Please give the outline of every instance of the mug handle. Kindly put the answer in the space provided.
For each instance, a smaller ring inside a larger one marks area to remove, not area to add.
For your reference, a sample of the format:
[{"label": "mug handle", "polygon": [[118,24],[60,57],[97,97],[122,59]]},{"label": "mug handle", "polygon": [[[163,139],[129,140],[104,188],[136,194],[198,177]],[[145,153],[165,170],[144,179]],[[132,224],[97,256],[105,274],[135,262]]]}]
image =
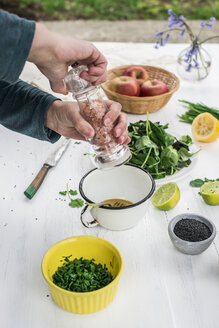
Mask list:
[{"label": "mug handle", "polygon": [[[88,228],[94,227],[98,225],[100,223],[95,219],[93,219],[93,218],[90,212],[91,212],[91,211],[93,207],[93,206],[86,205],[83,209],[80,216],[81,221],[84,226]],[[93,220],[91,221],[88,220],[88,217],[91,216]]]}]

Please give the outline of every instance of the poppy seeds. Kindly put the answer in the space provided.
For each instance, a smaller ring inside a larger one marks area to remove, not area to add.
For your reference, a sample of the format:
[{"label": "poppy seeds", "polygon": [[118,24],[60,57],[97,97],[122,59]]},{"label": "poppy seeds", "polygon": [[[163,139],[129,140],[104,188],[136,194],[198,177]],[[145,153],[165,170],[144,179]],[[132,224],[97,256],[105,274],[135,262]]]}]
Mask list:
[{"label": "poppy seeds", "polygon": [[183,240],[192,242],[196,242],[201,241],[207,239],[211,236],[212,233],[208,226],[204,223],[198,220],[193,219],[189,219],[185,218],[187,219],[182,219],[176,223],[175,227],[174,228],[174,232],[176,236]]}]

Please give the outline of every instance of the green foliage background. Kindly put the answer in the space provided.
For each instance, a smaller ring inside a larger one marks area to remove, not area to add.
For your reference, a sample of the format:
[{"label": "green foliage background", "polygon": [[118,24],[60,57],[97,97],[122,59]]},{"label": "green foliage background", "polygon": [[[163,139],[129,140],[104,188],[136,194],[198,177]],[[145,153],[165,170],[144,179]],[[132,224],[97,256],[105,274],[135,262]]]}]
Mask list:
[{"label": "green foliage background", "polygon": [[[201,19],[213,16],[219,19],[219,0],[143,0],[20,0],[19,6],[24,9],[32,4],[39,6],[43,11],[60,19],[67,18],[87,19],[98,20],[124,20],[147,19],[167,19],[167,11],[170,7],[172,9],[177,13],[183,15],[190,19]],[[18,0],[10,0],[14,2]]]}]

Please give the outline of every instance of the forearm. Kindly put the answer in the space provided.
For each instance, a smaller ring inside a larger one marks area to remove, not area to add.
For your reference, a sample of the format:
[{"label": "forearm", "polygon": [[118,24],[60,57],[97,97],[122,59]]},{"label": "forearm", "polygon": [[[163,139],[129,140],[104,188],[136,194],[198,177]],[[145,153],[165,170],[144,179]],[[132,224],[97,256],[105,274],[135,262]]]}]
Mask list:
[{"label": "forearm", "polygon": [[0,80],[6,81],[10,83],[15,82],[18,78],[28,57],[35,31],[35,22],[20,18],[16,15],[10,14],[0,9],[0,74]]},{"label": "forearm", "polygon": [[0,124],[14,131],[42,140],[48,141],[54,143],[60,138],[60,135],[55,132],[45,128],[45,123],[48,109],[53,102],[57,99],[53,96],[20,80],[11,84],[0,80]]}]

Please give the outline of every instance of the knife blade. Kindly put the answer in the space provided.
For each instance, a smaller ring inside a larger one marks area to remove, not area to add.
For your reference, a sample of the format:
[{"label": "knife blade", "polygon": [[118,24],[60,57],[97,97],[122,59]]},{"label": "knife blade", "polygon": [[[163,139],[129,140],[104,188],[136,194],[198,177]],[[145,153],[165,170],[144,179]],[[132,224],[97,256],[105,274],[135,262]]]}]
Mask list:
[{"label": "knife blade", "polygon": [[64,138],[60,143],[56,150],[52,152],[46,160],[41,169],[38,173],[35,178],[32,182],[24,192],[24,194],[27,198],[32,199],[41,185],[47,174],[50,168],[56,166],[62,156],[66,150],[71,140],[72,139]]}]

